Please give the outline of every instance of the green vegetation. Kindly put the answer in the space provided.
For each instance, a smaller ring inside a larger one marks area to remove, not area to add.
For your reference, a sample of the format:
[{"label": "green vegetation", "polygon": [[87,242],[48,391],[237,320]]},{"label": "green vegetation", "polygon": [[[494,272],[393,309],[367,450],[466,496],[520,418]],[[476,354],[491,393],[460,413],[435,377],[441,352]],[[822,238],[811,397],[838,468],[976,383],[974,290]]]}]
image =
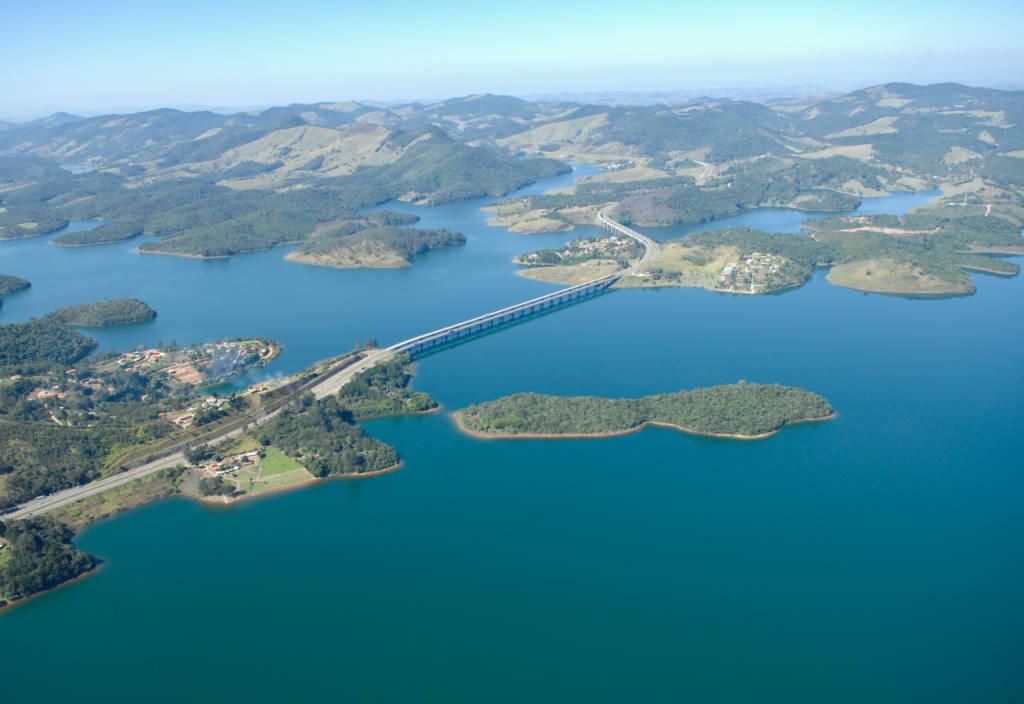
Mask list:
[{"label": "green vegetation", "polygon": [[93,229],[60,235],[54,238],[51,243],[56,246],[75,247],[112,244],[129,240],[142,234],[144,229],[138,224],[125,222],[112,222],[103,224]]},{"label": "green vegetation", "polygon": [[262,462],[260,473],[261,477],[269,477],[303,469],[299,463],[276,448],[271,447],[266,449],[265,455]]},{"label": "green vegetation", "polygon": [[0,274],[0,296],[6,295],[24,290],[30,287],[31,283],[26,279],[14,276]]},{"label": "green vegetation", "polygon": [[32,370],[74,363],[82,358],[96,347],[96,342],[90,338],[72,330],[57,321],[44,318],[23,323],[0,325],[0,372],[9,373],[26,373]]},{"label": "green vegetation", "polygon": [[9,239],[15,239],[45,235],[56,231],[64,227],[68,224],[67,218],[59,212],[43,207],[13,207],[0,210],[0,240]]},{"label": "green vegetation", "polygon": [[262,443],[274,445],[296,459],[317,477],[358,474],[380,471],[397,465],[399,457],[394,448],[365,434],[355,421],[353,413],[334,396],[316,401],[310,395],[294,406],[288,408],[261,428],[259,437]]},{"label": "green vegetation", "polygon": [[462,234],[443,229],[424,229],[393,227],[371,227],[352,234],[325,233],[315,236],[301,245],[285,258],[297,262],[342,268],[395,268],[409,265],[413,256],[430,250],[464,244],[466,239]]},{"label": "green vegetation", "polygon": [[420,413],[433,410],[438,407],[437,402],[426,393],[413,391],[409,388],[412,378],[409,369],[410,361],[407,355],[401,355],[387,362],[378,365],[356,376],[339,393],[339,401],[352,412],[356,420]]},{"label": "green vegetation", "polygon": [[62,524],[48,519],[34,519],[7,523],[5,532],[0,533],[10,545],[4,550],[12,553],[0,567],[0,603],[4,599],[19,599],[55,587],[92,569],[96,563],[94,559],[71,546],[74,531]]},{"label": "green vegetation", "polygon": [[96,328],[145,322],[156,318],[156,312],[141,300],[129,298],[122,298],[72,306],[59,309],[46,317],[67,325],[79,327]]},{"label": "green vegetation", "polygon": [[649,423],[670,426],[686,432],[702,434],[754,438],[774,433],[786,425],[808,420],[821,420],[831,417],[833,410],[823,397],[802,389],[777,385],[740,383],[632,399],[610,399],[595,397],[559,397],[528,393],[517,394],[463,409],[456,414],[460,425],[469,432],[487,437],[544,436],[594,436],[620,434],[638,429]]},{"label": "green vegetation", "polygon": [[[96,172],[74,175],[64,172],[44,174],[44,179],[0,194],[0,237],[20,237],[52,231],[66,224],[66,219],[102,219],[108,223],[88,232],[70,233],[55,240],[58,246],[79,246],[123,241],[144,231],[164,239],[142,243],[139,251],[195,257],[224,257],[302,241],[345,220],[362,221],[366,225],[388,226],[407,223],[409,216],[359,216],[358,209],[399,198],[435,203],[484,195],[500,195],[540,178],[569,170],[565,164],[549,159],[518,159],[504,151],[488,146],[472,147],[458,143],[436,128],[426,126],[407,131],[385,129],[375,158],[356,171],[320,171],[246,162],[216,172],[216,166],[190,166],[189,179],[176,172],[136,180],[136,167],[120,169],[120,173]],[[242,190],[225,186],[245,176],[258,176]],[[158,123],[182,117],[173,111],[160,114]],[[267,173],[276,174],[271,181],[258,181]],[[149,152],[149,143],[137,145],[141,152]],[[260,139],[272,133],[257,130]],[[198,123],[209,124],[209,120],[197,118]],[[335,135],[344,144],[344,134]]]}]

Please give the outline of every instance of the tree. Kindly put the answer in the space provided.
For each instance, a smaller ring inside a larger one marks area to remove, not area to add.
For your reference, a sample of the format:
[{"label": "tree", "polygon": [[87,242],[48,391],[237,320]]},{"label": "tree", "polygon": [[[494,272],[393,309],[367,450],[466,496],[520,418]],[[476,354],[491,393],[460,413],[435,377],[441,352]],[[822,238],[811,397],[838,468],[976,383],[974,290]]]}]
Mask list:
[{"label": "tree", "polygon": [[213,450],[207,445],[203,444],[195,447],[187,448],[184,452],[185,457],[188,462],[195,466],[207,459],[213,456]]}]

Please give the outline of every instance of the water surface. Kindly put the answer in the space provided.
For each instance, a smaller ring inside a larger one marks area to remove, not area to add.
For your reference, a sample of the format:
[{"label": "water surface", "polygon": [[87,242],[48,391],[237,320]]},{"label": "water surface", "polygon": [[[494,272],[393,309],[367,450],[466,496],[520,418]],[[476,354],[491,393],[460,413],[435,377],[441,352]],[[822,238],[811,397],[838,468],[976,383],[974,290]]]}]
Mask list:
[{"label": "water surface", "polygon": [[[727,296],[694,289],[620,290],[420,360],[415,384],[451,409],[516,391],[630,396],[744,380],[801,385],[826,395],[840,413],[833,422],[795,427],[761,442],[741,442],[692,437],[661,428],[607,440],[483,442],[456,433],[447,414],[372,422],[367,430],[397,447],[406,461],[400,472],[367,480],[333,482],[220,511],[173,499],[94,526],[81,536],[81,546],[108,560],[101,573],[0,615],[3,702],[181,700],[443,702],[593,701],[1017,702],[1022,690],[1019,643],[1024,621],[1024,484],[1019,467],[1024,407],[1022,280],[980,277],[975,297],[912,301],[831,287],[818,272],[807,286],[776,297]],[[13,321],[96,297],[139,295],[161,313],[154,323],[98,333],[104,345],[122,347],[159,338],[190,342],[226,335],[274,337],[286,350],[267,373],[291,371],[369,336],[392,341],[550,289],[514,275],[513,254],[564,241],[578,233],[524,237],[486,227],[477,201],[420,210],[425,224],[464,230],[466,247],[429,253],[405,271],[338,271],[286,263],[281,249],[212,263],[132,254],[133,245],[61,251],[40,240],[0,244],[0,271],[32,278],[33,289],[9,298],[0,319]]]}]

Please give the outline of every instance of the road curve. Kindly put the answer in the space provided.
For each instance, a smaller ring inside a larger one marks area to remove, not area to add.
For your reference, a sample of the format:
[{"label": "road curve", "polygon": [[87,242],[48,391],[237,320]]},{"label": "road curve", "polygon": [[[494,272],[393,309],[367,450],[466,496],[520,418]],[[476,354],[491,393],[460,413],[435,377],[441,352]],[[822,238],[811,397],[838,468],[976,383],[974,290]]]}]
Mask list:
[{"label": "road curve", "polygon": [[624,276],[637,273],[645,270],[660,256],[661,248],[658,242],[608,217],[602,209],[598,214],[599,224],[620,234],[638,241],[644,248],[644,253],[639,261],[620,273]]}]

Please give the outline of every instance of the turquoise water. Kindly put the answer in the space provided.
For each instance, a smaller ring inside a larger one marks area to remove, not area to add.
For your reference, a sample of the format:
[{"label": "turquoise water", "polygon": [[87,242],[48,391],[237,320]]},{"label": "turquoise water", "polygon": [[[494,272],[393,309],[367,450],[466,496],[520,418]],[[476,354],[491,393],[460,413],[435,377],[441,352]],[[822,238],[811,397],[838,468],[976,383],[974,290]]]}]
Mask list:
[{"label": "turquoise water", "polygon": [[[367,480],[334,482],[217,511],[179,499],[150,506],[88,529],[79,544],[108,561],[99,574],[0,614],[3,702],[75,701],[479,701],[1020,702],[1020,634],[1024,625],[1024,487],[1019,456],[1024,406],[1022,280],[981,277],[973,297],[925,301],[866,295],[830,286],[819,273],[806,287],[780,296],[740,297],[686,289],[617,291],[424,359],[418,365],[416,387],[437,396],[447,410],[514,391],[635,395],[744,379],[804,386],[827,396],[841,414],[830,423],[795,427],[760,443],[710,440],[659,429],[607,440],[487,442],[457,434],[446,414],[372,422],[368,432],[396,445],[406,461],[399,472]],[[139,295],[161,312],[151,324],[102,333],[103,344],[120,346],[157,339],[199,340],[218,335],[263,335],[283,340],[285,352],[268,373],[289,371],[370,335],[392,341],[550,288],[515,276],[509,257],[574,235],[523,237],[484,227],[475,202],[427,209],[423,223],[462,228],[470,240],[463,249],[430,253],[403,271],[334,271],[285,263],[279,250],[216,263],[137,256],[124,247],[60,251],[39,240],[0,245],[0,272],[30,276],[35,287],[8,300],[1,320],[22,319],[84,296]]]}]

